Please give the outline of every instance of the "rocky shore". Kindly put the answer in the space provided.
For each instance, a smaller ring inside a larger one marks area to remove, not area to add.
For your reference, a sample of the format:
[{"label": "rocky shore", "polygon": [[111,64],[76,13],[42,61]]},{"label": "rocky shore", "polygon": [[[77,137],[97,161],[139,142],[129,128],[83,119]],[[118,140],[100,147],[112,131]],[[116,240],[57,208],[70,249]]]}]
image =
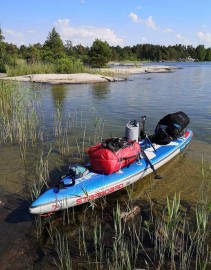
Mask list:
[{"label": "rocky shore", "polygon": [[[179,68],[172,66],[146,66],[142,65],[144,66],[139,67],[105,68],[99,69],[98,71],[100,74],[78,73],[76,74],[33,74],[21,76],[8,77],[4,74],[1,74],[0,79],[5,80],[12,80],[26,82],[44,83],[55,84],[87,84],[92,83],[113,82],[122,81],[126,80],[125,76],[132,74],[150,73],[154,73],[158,72],[160,73],[167,72],[171,72]],[[101,74],[110,74],[112,76],[103,75]],[[121,79],[121,75],[125,77]],[[115,75],[118,76],[119,77],[115,77]]]},{"label": "rocky shore", "polygon": [[98,75],[86,73],[80,73],[76,74],[34,74],[21,76],[9,77],[4,77],[0,79],[8,80],[12,80],[26,82],[44,83],[55,84],[79,84],[108,82],[121,81],[125,79],[120,78],[116,78],[108,76]]},{"label": "rocky shore", "polygon": [[154,65],[148,66],[142,65],[144,66],[132,67],[124,67],[106,68],[101,68],[100,71],[114,74],[133,74],[150,73],[162,73],[171,72],[179,68],[175,66],[156,65]]}]

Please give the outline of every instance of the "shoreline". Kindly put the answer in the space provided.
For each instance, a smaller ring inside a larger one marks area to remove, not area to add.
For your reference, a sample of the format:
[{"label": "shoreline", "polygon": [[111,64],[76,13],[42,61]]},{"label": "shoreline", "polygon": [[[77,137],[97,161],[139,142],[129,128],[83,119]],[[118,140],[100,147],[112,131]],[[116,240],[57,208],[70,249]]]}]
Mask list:
[{"label": "shoreline", "polygon": [[[97,69],[96,71],[102,74],[79,73],[73,74],[33,74],[20,76],[8,77],[4,74],[1,73],[0,80],[8,80],[24,82],[44,83],[55,84],[90,84],[108,82],[118,82],[126,80],[125,76],[133,74],[152,73],[165,73],[172,72],[180,68],[173,66],[140,66],[138,67],[127,67],[117,68],[119,67],[111,68],[105,68]],[[112,75],[111,76],[103,75],[103,73]],[[124,78],[119,77],[124,76]]]}]

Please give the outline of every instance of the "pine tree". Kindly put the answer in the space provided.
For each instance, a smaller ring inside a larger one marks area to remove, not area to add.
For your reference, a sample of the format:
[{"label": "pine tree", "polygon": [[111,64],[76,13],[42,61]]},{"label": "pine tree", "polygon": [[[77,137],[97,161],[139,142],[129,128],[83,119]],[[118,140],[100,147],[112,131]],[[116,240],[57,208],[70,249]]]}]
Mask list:
[{"label": "pine tree", "polygon": [[43,60],[45,60],[51,62],[56,59],[63,58],[65,55],[65,48],[60,36],[56,31],[54,27],[51,32],[49,34],[46,41],[45,42],[43,48]]},{"label": "pine tree", "polygon": [[110,60],[111,54],[111,50],[109,44],[98,39],[96,39],[93,43],[89,51],[89,59],[91,67],[98,68],[104,67],[109,60]]},{"label": "pine tree", "polygon": [[0,25],[0,43],[4,41],[5,38],[4,38],[1,27]]}]

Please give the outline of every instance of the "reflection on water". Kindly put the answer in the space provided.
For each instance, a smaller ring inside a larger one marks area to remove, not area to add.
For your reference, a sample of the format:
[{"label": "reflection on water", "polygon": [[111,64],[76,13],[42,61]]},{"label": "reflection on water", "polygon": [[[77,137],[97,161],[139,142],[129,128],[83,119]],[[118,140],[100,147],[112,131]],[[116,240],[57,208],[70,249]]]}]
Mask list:
[{"label": "reflection on water", "polygon": [[90,110],[94,108],[97,113],[99,118],[103,118],[109,130],[109,126],[117,127],[116,132],[119,127],[124,127],[125,123],[132,119],[140,120],[142,115],[147,115],[147,120],[146,127],[148,133],[152,133],[158,121],[165,115],[171,112],[181,110],[187,113],[191,120],[189,127],[193,130],[198,140],[205,141],[211,143],[211,106],[210,75],[211,65],[205,65],[180,63],[176,65],[184,65],[184,68],[171,73],[165,73],[139,74],[129,76],[128,81],[122,82],[108,83],[88,85],[59,85],[51,86],[44,84],[36,93],[41,93],[40,97],[42,101],[46,125],[53,125],[53,120],[52,116],[56,110],[55,103],[59,100],[60,104],[63,104],[62,111],[64,117],[76,109],[83,112],[84,119],[84,123],[89,123],[88,117]]},{"label": "reflection on water", "polygon": [[104,99],[108,98],[108,94],[110,93],[110,84],[108,83],[101,83],[99,84],[93,84],[92,87],[92,95],[96,98],[102,100],[100,99]]},{"label": "reflection on water", "polygon": [[67,90],[67,85],[63,84],[64,85],[52,85],[51,88],[52,100],[53,98],[54,103],[58,103],[57,102],[62,105],[64,103],[66,96],[66,95],[68,88]]}]

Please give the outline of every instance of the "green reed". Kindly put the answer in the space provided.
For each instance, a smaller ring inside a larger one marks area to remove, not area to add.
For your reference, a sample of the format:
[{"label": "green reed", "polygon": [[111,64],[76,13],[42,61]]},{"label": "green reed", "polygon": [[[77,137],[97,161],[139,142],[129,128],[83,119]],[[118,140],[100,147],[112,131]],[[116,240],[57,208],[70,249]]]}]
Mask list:
[{"label": "green reed", "polygon": [[97,268],[102,269],[102,268],[104,264],[103,257],[104,249],[105,249],[103,240],[103,236],[102,227],[100,223],[99,225],[97,218],[96,219],[94,229],[94,236],[95,254],[95,260],[97,267]]},{"label": "green reed", "polygon": [[[79,159],[83,159],[84,155],[85,146],[86,130],[86,126],[83,126],[82,121],[82,110],[79,115],[78,109],[72,112],[73,113],[68,112],[67,116],[64,115],[62,111],[62,105],[58,102],[56,102],[56,107],[55,112],[53,116],[54,124],[53,128],[55,137],[58,138],[57,142],[59,146],[58,147],[60,152],[62,156],[72,153],[70,152],[74,150],[73,140],[75,141],[75,145],[77,149],[77,156]],[[81,138],[81,134],[77,134],[77,138],[75,138],[76,134],[81,128],[83,128],[82,143],[80,143]]]},{"label": "green reed", "polygon": [[[153,229],[155,248],[157,254],[159,269],[164,267],[167,260],[170,261],[171,269],[190,269],[195,259],[195,269],[206,269],[206,265],[211,262],[211,257],[210,248],[205,241],[208,239],[208,229],[207,225],[210,218],[210,209],[208,209],[207,204],[202,204],[200,203],[196,205],[196,226],[191,225],[187,217],[186,213],[182,213],[180,210],[180,197],[175,195],[171,203],[167,197],[167,206],[162,215],[162,216],[157,218],[154,224]],[[177,262],[179,257],[179,263]]]},{"label": "green reed", "polygon": [[92,109],[92,115],[93,113],[92,119],[94,127],[94,135],[93,144],[98,143],[96,142],[101,142],[103,138],[104,132],[104,125],[105,123],[103,119],[99,117],[95,109],[93,107]]},{"label": "green reed", "polygon": [[6,65],[6,70],[7,76],[17,76],[31,74],[41,74],[56,73],[56,67],[54,64],[48,63],[39,62],[39,61],[28,64],[27,62],[23,60],[20,60],[15,63],[17,64],[11,65]]},{"label": "green reed", "polygon": [[54,136],[57,137],[61,135],[62,133],[62,111],[61,107],[62,108],[60,103],[58,100],[55,105],[56,105],[56,107],[55,112],[53,118],[54,116]]},{"label": "green reed", "polygon": [[[211,206],[207,193],[210,188],[210,179],[206,172],[202,170],[203,180],[201,190],[201,199],[196,206],[194,225],[187,216],[186,212],[182,211],[180,196],[176,193],[172,199],[168,197],[163,211],[156,216],[151,212],[151,217],[146,221],[132,219],[128,222],[122,219],[120,203],[113,207],[110,224],[106,224],[101,221],[105,214],[106,207],[102,207],[102,212],[98,213],[96,201],[90,201],[88,209],[83,213],[89,217],[88,225],[84,222],[78,225],[78,255],[90,268],[101,269],[127,269],[144,268],[165,269],[167,262],[171,269],[190,269],[194,263],[196,269],[208,269],[211,262],[210,248],[207,241],[210,236],[210,222]],[[27,90],[22,92],[17,85],[3,80],[0,84],[0,120],[1,144],[18,143],[23,158],[28,147],[34,146],[39,138],[44,136],[37,111],[38,105],[36,100],[29,97]],[[85,160],[85,148],[102,140],[104,131],[104,122],[93,108],[92,113],[93,124],[91,128],[84,125],[82,119],[83,113],[76,110],[65,118],[63,114],[61,104],[57,103],[56,111],[54,115],[54,134],[59,141],[58,145],[54,142],[54,147],[58,146],[61,157],[66,161],[66,157],[76,153],[76,157]],[[36,165],[36,180],[31,188],[32,201],[39,196],[43,188],[49,184],[49,159],[52,147],[46,155],[42,152]],[[57,266],[61,269],[72,269],[73,259],[70,255],[71,248],[69,244],[71,239],[58,231],[53,238],[52,242],[58,257]],[[94,255],[90,250],[87,239],[88,237],[87,228],[93,219],[92,241],[94,248]],[[63,219],[67,218],[68,226],[72,221],[71,214],[68,210],[63,212]],[[143,240],[147,236],[153,248],[153,252],[146,247]],[[132,200],[132,190],[128,190],[129,201],[127,205],[127,212],[131,210],[130,204]],[[37,238],[41,233],[41,220],[37,218]],[[107,246],[104,238],[108,237],[109,230],[111,245]],[[150,208],[154,207],[149,197]],[[65,219],[62,224],[65,226]],[[145,262],[141,259],[145,257]]]},{"label": "green reed", "polygon": [[69,270],[73,269],[72,266],[72,261],[69,250],[69,246],[67,238],[65,235],[61,234],[61,232],[57,231],[55,235],[55,249],[57,253],[58,259],[58,264],[55,260],[55,263],[58,267],[58,269],[65,270]]},{"label": "green reed", "polygon": [[114,224],[114,235],[113,247],[111,255],[111,260],[110,262],[112,266],[116,269],[132,269],[132,266],[130,262],[130,255],[129,248],[130,250],[129,243],[124,239],[125,229],[125,223],[122,223],[121,217],[121,213],[119,204],[117,202],[117,207],[113,210]]},{"label": "green reed", "polygon": [[24,88],[22,84],[12,82],[4,81],[0,81],[0,129],[1,131],[0,136],[0,140],[2,144],[11,144],[18,143],[20,147],[20,153],[22,158],[24,158],[26,153],[27,145],[34,145],[37,140],[39,129],[39,123],[40,119],[37,110],[38,106],[39,106],[37,101],[36,96],[31,94],[29,89]]},{"label": "green reed", "polygon": [[70,142],[68,133],[68,129],[66,127],[63,131],[63,135],[60,146],[59,145],[60,152],[62,156],[65,156],[65,154],[69,154],[70,152],[71,147],[70,146]]},{"label": "green reed", "polygon": [[55,142],[60,152],[63,157],[72,154],[73,157],[82,160],[85,158],[86,150],[88,148],[93,144],[102,141],[104,134],[104,120],[101,118],[99,118],[97,113],[93,108],[91,111],[92,124],[87,127],[85,123],[83,118],[84,112],[76,109],[71,113],[70,112],[65,116],[62,111],[62,107],[60,103],[56,103],[56,107],[55,112],[53,116],[54,123],[53,127],[54,131],[54,135],[56,138]]},{"label": "green reed", "polygon": [[[11,82],[1,81],[0,101],[0,142],[3,144],[13,144],[18,143],[20,147],[20,153],[23,160],[26,155],[27,149],[33,146],[40,140],[44,141],[46,139],[44,136],[44,128],[42,125],[40,101],[36,97],[35,93],[23,87],[23,84],[19,84]],[[97,116],[97,112],[92,113],[93,117],[93,126],[90,134],[87,133],[91,131],[83,124],[83,111],[76,110],[72,113],[69,112],[67,116],[65,116],[62,109],[62,105],[58,102],[56,102],[55,112],[53,116],[53,133],[56,138],[58,138],[57,142],[59,143],[59,149],[62,156],[69,155],[76,147],[77,158],[82,159],[84,158],[85,150],[87,148],[94,142],[101,141],[103,136],[104,128],[104,121]],[[80,131],[80,134],[77,134],[76,131]],[[94,138],[91,138],[91,133]]]},{"label": "green reed", "polygon": [[80,61],[74,61],[63,59],[59,59],[54,63],[49,63],[40,61],[36,61],[29,63],[22,59],[18,59],[14,64],[10,65],[6,65],[6,72],[8,76],[18,76],[32,74],[44,74],[59,73],[63,74],[65,73],[69,74],[74,73],[82,73],[87,71],[83,65]]},{"label": "green reed", "polygon": [[[210,205],[203,197],[203,203],[196,203],[195,220],[191,220],[187,213],[181,205],[180,195],[175,194],[172,199],[166,198],[166,204],[163,211],[143,222],[141,218],[132,218],[129,221],[122,216],[122,210],[119,203],[113,207],[113,211],[111,215],[111,220],[108,224],[102,221],[106,214],[106,207],[101,208],[101,213],[95,202],[93,202],[95,206],[91,209],[88,207],[84,213],[83,221],[78,226],[79,236],[74,239],[78,244],[78,252],[79,260],[84,261],[88,269],[137,269],[141,268],[148,269],[176,269],[180,270],[189,269],[208,269],[211,264],[211,255],[210,248],[207,242],[211,232],[210,223]],[[126,211],[129,213],[133,210],[132,201],[126,204]],[[150,245],[154,247],[150,251],[145,242],[146,237],[150,241]],[[92,252],[90,252],[90,240],[92,243]],[[72,256],[72,263],[75,260]],[[72,240],[67,238],[67,242]]]},{"label": "green reed", "polygon": [[176,252],[180,249],[181,242],[182,236],[180,236],[180,233],[183,232],[180,226],[180,216],[178,210],[179,210],[180,202],[180,197],[175,195],[171,203],[170,202],[169,198],[167,196],[167,208],[164,212],[160,219],[159,218],[156,220],[155,227],[155,240],[154,238],[155,246],[155,250],[157,251],[159,259],[159,267],[163,267],[165,260],[165,254],[167,253],[170,255],[173,268],[175,268],[175,264],[174,260]]},{"label": "green reed", "polygon": [[57,259],[54,259],[54,263],[58,268],[60,270],[69,270],[73,269],[72,263],[72,259],[70,253],[69,243],[67,238],[63,232],[59,231],[54,227],[53,228],[50,224],[50,228],[48,230],[51,242],[53,245],[57,255]]},{"label": "green reed", "polygon": [[36,179],[32,185],[31,184],[30,190],[32,201],[38,197],[41,193],[44,187],[48,187],[48,182],[50,181],[49,174],[49,157],[52,150],[52,148],[50,148],[49,151],[45,157],[44,158],[44,153],[42,152],[37,163],[36,164],[36,171],[37,181]]},{"label": "green reed", "polygon": [[76,138],[76,142],[78,153],[78,157],[79,159],[83,159],[84,157],[85,147],[86,131],[86,125],[84,128],[82,140],[81,146],[80,146],[78,141]]}]

